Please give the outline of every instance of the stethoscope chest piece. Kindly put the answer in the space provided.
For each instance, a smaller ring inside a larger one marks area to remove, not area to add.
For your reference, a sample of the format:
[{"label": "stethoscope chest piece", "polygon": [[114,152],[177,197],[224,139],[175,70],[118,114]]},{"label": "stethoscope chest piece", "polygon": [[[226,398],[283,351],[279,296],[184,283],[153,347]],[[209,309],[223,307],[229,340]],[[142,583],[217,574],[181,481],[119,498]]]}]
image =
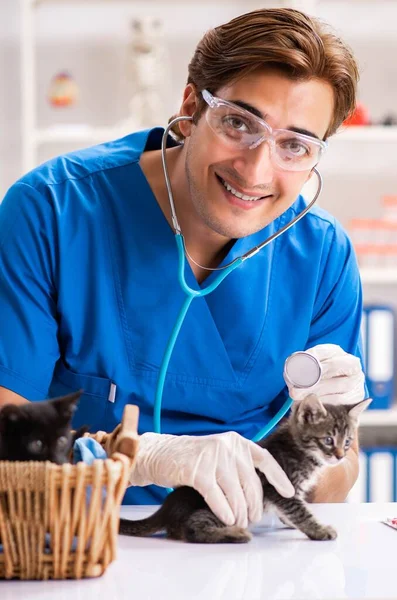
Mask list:
[{"label": "stethoscope chest piece", "polygon": [[284,379],[290,386],[298,388],[310,388],[316,385],[320,380],[322,372],[320,363],[313,355],[303,351],[294,353],[286,359],[284,366]]}]

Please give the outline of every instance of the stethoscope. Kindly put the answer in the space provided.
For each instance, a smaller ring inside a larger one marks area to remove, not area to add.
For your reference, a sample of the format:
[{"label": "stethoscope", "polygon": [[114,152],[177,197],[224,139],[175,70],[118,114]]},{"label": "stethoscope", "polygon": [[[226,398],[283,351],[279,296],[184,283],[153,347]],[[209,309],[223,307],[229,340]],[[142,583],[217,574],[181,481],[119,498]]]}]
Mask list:
[{"label": "stethoscope", "polygon": [[[186,248],[183,235],[176,214],[173,196],[166,160],[166,150],[168,133],[175,124],[183,120],[193,120],[187,116],[178,116],[169,123],[162,136],[161,153],[164,175],[169,199],[178,254],[178,277],[181,288],[186,295],[168,341],[163,357],[159,372],[154,405],[154,432],[161,433],[161,414],[164,385],[168,367],[175,344],[186,315],[193,299],[204,297],[216,289],[229,273],[233,271],[245,261],[253,256],[303,218],[316,202],[321,192],[323,185],[321,174],[314,168],[319,183],[315,196],[307,206],[295,217],[278,231],[269,236],[267,240],[256,246],[241,256],[236,258],[228,264],[219,268],[205,268],[212,271],[219,271],[218,277],[203,289],[193,289],[187,284],[185,276],[185,254],[189,255]],[[305,352],[297,352],[286,358],[283,374],[286,381],[295,387],[306,388],[312,387],[321,379],[321,365],[315,357]],[[251,440],[258,441],[267,436],[285,415],[294,401],[289,397],[277,413]]]}]

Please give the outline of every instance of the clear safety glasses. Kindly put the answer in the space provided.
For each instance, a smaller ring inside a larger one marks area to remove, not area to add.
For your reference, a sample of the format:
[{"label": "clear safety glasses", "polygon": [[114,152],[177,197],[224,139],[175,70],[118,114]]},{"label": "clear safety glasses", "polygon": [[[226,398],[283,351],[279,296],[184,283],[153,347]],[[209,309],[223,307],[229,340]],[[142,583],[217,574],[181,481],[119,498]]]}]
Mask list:
[{"label": "clear safety glasses", "polygon": [[263,120],[235,104],[213,96],[208,90],[203,90],[202,95],[209,108],[206,112],[206,120],[211,129],[228,145],[237,149],[252,149],[256,148],[265,141],[269,144],[271,157],[277,166],[284,170],[297,171],[311,170],[319,161],[327,146],[326,142],[313,137],[284,129],[273,129]]}]

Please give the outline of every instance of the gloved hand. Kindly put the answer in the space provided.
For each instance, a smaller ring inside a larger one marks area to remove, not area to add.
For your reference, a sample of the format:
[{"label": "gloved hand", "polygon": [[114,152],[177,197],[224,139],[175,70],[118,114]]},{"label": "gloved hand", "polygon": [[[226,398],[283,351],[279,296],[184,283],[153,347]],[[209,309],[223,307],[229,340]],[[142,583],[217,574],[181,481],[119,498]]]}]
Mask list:
[{"label": "gloved hand", "polygon": [[130,484],[140,486],[152,484],[167,487],[191,486],[200,493],[216,516],[227,525],[235,525],[246,528],[249,522],[259,522],[263,514],[263,489],[255,469],[259,469],[282,496],[289,497],[294,496],[294,488],[284,472],[269,452],[234,432],[228,432],[206,436],[179,436],[151,433],[146,433],[141,436],[137,459],[130,476]]},{"label": "gloved hand", "polygon": [[296,401],[300,401],[312,393],[316,394],[322,402],[334,404],[353,404],[364,399],[364,389],[365,377],[362,369],[360,360],[356,356],[346,353],[340,346],[333,344],[322,344],[314,347],[306,351],[319,360],[322,370],[321,380],[314,386],[310,388],[297,388],[293,387],[287,383],[290,397]]}]

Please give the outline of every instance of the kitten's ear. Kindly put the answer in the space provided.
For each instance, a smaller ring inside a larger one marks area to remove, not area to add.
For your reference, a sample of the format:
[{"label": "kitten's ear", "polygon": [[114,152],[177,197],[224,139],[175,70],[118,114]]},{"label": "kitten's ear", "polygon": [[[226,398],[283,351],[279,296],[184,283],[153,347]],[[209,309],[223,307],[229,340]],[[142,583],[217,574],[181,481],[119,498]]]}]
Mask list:
[{"label": "kitten's ear", "polygon": [[77,404],[80,397],[84,390],[79,390],[79,391],[69,394],[65,396],[49,400],[53,405],[61,416],[68,420],[72,418],[73,415],[77,408]]},{"label": "kitten's ear", "polygon": [[17,423],[20,419],[20,411],[18,405],[9,404],[5,404],[0,410],[0,432],[4,431],[6,425]]},{"label": "kitten's ear", "polygon": [[349,410],[349,416],[356,420],[358,420],[361,414],[369,405],[372,401],[371,397],[353,405],[352,406]]},{"label": "kitten's ear", "polygon": [[304,424],[315,424],[320,422],[327,416],[327,412],[325,408],[318,397],[314,394],[310,394],[299,403],[296,410],[297,419],[299,423]]}]

